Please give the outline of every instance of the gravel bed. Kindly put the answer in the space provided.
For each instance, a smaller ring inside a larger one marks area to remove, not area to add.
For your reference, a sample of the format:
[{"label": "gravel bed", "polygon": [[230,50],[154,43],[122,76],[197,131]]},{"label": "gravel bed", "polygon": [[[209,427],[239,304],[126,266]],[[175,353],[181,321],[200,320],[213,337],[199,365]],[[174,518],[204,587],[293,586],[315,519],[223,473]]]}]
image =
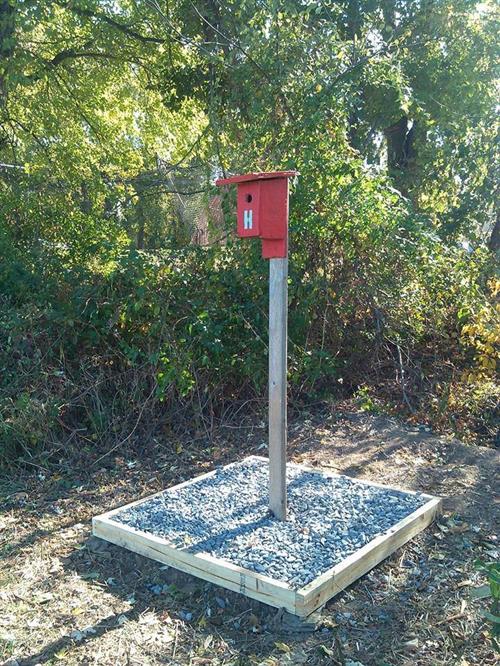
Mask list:
[{"label": "gravel bed", "polygon": [[287,583],[294,589],[302,587],[331,567],[335,565],[426,503],[425,497],[368,485],[345,476],[328,477],[316,472],[306,471],[293,464],[287,465],[288,499],[288,518],[286,522],[277,521],[268,511],[268,473],[267,460],[247,459],[217,470],[215,475],[194,482],[177,490],[167,490],[113,516],[113,520],[166,539],[173,545],[194,552],[204,552]]}]

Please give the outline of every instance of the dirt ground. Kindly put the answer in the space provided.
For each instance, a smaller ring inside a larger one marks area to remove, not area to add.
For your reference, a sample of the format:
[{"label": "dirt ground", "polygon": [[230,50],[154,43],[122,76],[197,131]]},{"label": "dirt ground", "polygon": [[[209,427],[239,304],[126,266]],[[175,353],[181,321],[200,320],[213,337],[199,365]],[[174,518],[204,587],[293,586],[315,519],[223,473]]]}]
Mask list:
[{"label": "dirt ground", "polygon": [[474,598],[471,591],[486,581],[474,566],[474,560],[499,558],[495,519],[498,515],[497,453],[491,449],[466,446],[419,428],[408,428],[387,417],[328,408],[290,423],[290,459],[350,475],[443,496],[445,512],[435,524],[327,604],[315,626],[284,622],[279,611],[161,566],[157,563],[91,537],[91,517],[251,453],[264,454],[265,428],[262,422],[222,429],[210,439],[202,433],[195,439],[156,442],[144,449],[118,450],[98,461],[82,454],[69,469],[66,461],[49,469],[42,466],[0,480],[0,663],[15,666],[42,664],[119,665],[235,665],[327,664],[347,666],[394,666],[487,665],[497,663],[482,614],[489,601]]}]

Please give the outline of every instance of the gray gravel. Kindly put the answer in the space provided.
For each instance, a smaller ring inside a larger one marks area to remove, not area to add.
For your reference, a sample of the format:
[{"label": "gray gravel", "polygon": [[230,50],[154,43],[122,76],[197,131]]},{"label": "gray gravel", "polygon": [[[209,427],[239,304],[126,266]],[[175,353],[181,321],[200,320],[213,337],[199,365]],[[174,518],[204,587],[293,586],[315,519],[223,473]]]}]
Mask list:
[{"label": "gray gravel", "polygon": [[133,507],[115,514],[113,520],[167,539],[171,544],[195,552],[204,552],[287,583],[294,588],[302,587],[410,514],[426,502],[424,497],[371,486],[345,476],[329,477],[289,464],[287,468],[289,517],[286,522],[277,521],[268,513],[268,476],[267,461],[248,459],[218,470],[214,476],[199,480],[178,490],[168,490]]}]

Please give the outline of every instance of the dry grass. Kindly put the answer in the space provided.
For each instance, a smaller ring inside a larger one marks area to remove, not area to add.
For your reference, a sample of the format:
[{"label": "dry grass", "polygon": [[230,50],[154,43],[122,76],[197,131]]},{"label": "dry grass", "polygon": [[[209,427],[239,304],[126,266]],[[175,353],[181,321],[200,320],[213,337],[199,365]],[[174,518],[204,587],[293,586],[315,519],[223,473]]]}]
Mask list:
[{"label": "dry grass", "polygon": [[76,459],[71,470],[62,463],[59,470],[38,468],[0,479],[0,663],[27,665],[44,664],[154,665],[347,664],[352,661],[375,666],[489,665],[496,662],[481,613],[484,602],[471,599],[470,590],[483,582],[472,564],[476,558],[491,556],[498,547],[494,534],[495,515],[494,486],[495,451],[448,442],[429,433],[404,429],[388,418],[352,413],[341,415],[325,412],[290,424],[290,449],[293,460],[445,496],[445,512],[440,521],[325,606],[317,631],[305,633],[303,625],[287,629],[276,610],[163,567],[159,564],[90,537],[90,519],[94,515],[253,452],[261,453],[264,431],[260,425],[222,431],[212,439],[151,445],[142,451],[130,449],[91,466],[92,460]]}]

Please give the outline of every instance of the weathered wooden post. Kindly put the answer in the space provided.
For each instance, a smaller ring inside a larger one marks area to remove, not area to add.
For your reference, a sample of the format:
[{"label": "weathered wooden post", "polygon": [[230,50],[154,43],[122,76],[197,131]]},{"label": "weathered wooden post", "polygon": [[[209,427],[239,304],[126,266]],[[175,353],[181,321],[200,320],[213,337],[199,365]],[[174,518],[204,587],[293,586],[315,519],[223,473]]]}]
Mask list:
[{"label": "weathered wooden post", "polygon": [[287,296],[288,258],[270,258],[269,289],[269,504],[271,512],[279,519],[286,520],[287,507],[286,486],[287,409],[287,329],[288,307]]},{"label": "weathered wooden post", "polygon": [[272,513],[280,520],[286,520],[287,507],[286,488],[287,401],[287,339],[288,223],[288,179],[298,174],[293,171],[285,172],[254,173],[217,180],[217,186],[237,184],[237,232],[240,237],[261,237],[263,258],[270,260],[269,284],[269,506]]}]

